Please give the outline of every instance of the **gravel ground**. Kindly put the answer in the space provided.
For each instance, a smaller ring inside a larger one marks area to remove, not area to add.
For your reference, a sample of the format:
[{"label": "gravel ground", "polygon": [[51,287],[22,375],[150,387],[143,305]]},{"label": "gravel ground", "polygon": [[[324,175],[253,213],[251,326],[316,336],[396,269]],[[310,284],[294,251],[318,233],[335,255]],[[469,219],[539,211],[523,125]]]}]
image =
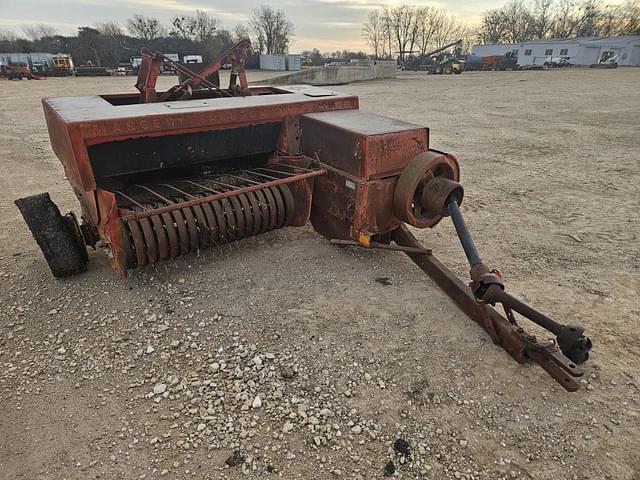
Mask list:
[{"label": "gravel ground", "polygon": [[[398,79],[341,86],[340,90],[361,96],[361,108],[431,127],[432,146],[459,156],[466,193],[464,210],[486,262],[503,270],[510,290],[565,322],[584,323],[595,345],[580,392],[567,393],[534,364],[518,365],[465,316],[401,253],[335,248],[307,227],[277,231],[116,279],[104,254],[92,253],[89,273],[66,280],[54,280],[12,201],[17,197],[48,191],[64,212],[79,206],[50,147],[39,98],[46,96],[132,91],[133,78],[84,78],[0,83],[0,156],[4,172],[0,179],[0,466],[2,479],[138,479],[329,478],[522,479],[640,479],[639,340],[637,330],[640,302],[639,191],[640,69],[574,71],[465,73],[459,76],[402,75]],[[448,221],[433,230],[418,232],[419,237],[461,276],[467,276],[463,255]],[[175,79],[162,78],[163,87]]]}]

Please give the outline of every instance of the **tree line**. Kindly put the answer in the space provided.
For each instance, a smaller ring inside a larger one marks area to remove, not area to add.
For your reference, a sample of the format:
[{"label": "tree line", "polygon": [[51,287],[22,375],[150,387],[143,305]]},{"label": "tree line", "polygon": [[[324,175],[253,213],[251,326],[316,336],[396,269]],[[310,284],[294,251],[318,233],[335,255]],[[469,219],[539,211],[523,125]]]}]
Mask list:
[{"label": "tree line", "polygon": [[517,43],[546,38],[568,38],[598,36],[618,36],[640,34],[640,0],[627,0],[624,4],[610,5],[600,0],[512,0],[501,8],[485,12],[478,33],[479,40],[483,43]]},{"label": "tree line", "polygon": [[457,40],[469,41],[471,32],[470,28],[444,9],[431,6],[414,6],[403,5],[392,8],[386,7],[370,11],[364,24],[362,34],[367,44],[372,50],[375,58],[398,58],[402,61],[405,56],[413,54],[423,54]]},{"label": "tree line", "polygon": [[402,5],[391,8],[385,7],[369,11],[362,29],[362,36],[376,58],[398,58],[402,61],[406,55],[424,54],[457,40],[461,40],[463,50],[468,51],[472,43],[515,43],[546,38],[567,38],[593,36],[615,36],[640,34],[640,0],[630,0],[618,5],[610,5],[601,0],[511,0],[502,7],[484,12],[479,26],[468,25],[444,9],[431,6],[416,6]]},{"label": "tree line", "polygon": [[315,48],[311,50],[305,50],[301,52],[301,56],[308,62],[307,65],[320,66],[334,62],[342,62],[347,63],[353,60],[365,60],[370,58],[370,55],[363,51],[356,51],[344,49],[331,52],[326,52],[322,53],[319,49]]},{"label": "tree line", "polygon": [[28,26],[23,29],[23,35],[18,35],[10,31],[0,31],[0,53],[21,52],[69,53],[77,64],[91,63],[98,66],[113,67],[138,55],[142,47],[166,53],[191,54],[202,55],[205,62],[212,61],[242,38],[251,37],[254,53],[287,53],[295,28],[283,11],[267,5],[262,5],[254,9],[247,24],[237,24],[231,30],[220,28],[218,20],[204,10],[197,10],[194,15],[181,15],[173,17],[169,25],[165,25],[154,17],[135,15],[127,20],[124,26],[116,22],[105,22],[79,28],[76,36],[59,35],[53,27],[42,24]]},{"label": "tree line", "polygon": [[[378,8],[369,12],[362,28],[362,36],[376,58],[398,58],[402,61],[407,55],[424,54],[457,40],[462,40],[463,50],[468,51],[472,43],[516,43],[545,38],[568,38],[588,36],[607,36],[640,34],[640,0],[628,0],[618,5],[608,5],[602,0],[511,0],[502,7],[484,12],[479,25],[471,26],[452,15],[445,9],[432,6],[400,6]],[[10,31],[0,30],[0,53],[26,52],[70,53],[78,65],[89,61],[98,66],[114,67],[136,55],[142,47],[167,53],[198,54],[206,61],[211,61],[242,38],[251,37],[255,53],[287,53],[295,27],[283,11],[264,4],[254,9],[247,23],[235,25],[232,29],[220,29],[218,19],[199,9],[192,15],[176,15],[167,26],[154,17],[135,15],[121,25],[116,22],[106,22],[80,27],[76,36],[60,36],[52,27],[40,24],[25,27],[21,36]],[[345,61],[366,57],[365,53],[345,50],[321,54],[318,49],[303,52],[315,66],[331,61]]]}]

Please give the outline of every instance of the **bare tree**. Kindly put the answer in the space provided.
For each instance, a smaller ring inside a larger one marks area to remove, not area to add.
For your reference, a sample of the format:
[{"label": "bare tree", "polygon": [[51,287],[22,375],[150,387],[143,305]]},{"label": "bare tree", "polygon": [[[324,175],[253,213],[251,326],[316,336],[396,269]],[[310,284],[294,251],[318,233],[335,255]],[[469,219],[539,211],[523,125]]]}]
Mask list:
[{"label": "bare tree", "polygon": [[112,21],[107,21],[109,22],[95,23],[95,29],[99,31],[103,35],[112,37],[116,37],[123,36],[124,32],[118,22]]},{"label": "bare tree", "polygon": [[24,26],[23,31],[28,38],[33,41],[39,40],[46,37],[52,37],[58,33],[55,28],[51,26],[44,24],[36,24],[34,25]]},{"label": "bare tree", "polygon": [[0,29],[0,41],[7,42],[12,42],[17,41],[18,37],[13,31],[6,29]]},{"label": "bare tree", "polygon": [[405,5],[401,5],[390,9],[386,7],[382,9],[369,12],[368,18],[363,27],[363,35],[369,45],[377,56],[387,56],[397,51],[400,61],[404,61],[406,56],[418,53],[422,54],[468,35],[468,28],[445,10],[430,6],[417,7]]},{"label": "bare tree", "polygon": [[193,25],[193,40],[203,43],[211,39],[215,34],[217,26],[217,20],[206,12],[202,10],[196,10],[195,16],[189,18]]},{"label": "bare tree", "polygon": [[478,40],[478,31],[476,26],[463,25],[460,29],[458,36],[461,41],[460,49],[462,53],[469,53],[474,45]]},{"label": "bare tree", "polygon": [[554,5],[553,0],[534,0],[533,7],[530,12],[531,30],[532,36],[535,38],[546,38],[553,26],[554,20]]},{"label": "bare tree", "polygon": [[363,26],[362,34],[368,46],[373,50],[375,59],[379,58],[384,47],[384,25],[381,11],[376,9],[369,12],[367,20]]},{"label": "bare tree", "polygon": [[437,24],[433,34],[433,45],[437,48],[441,48],[447,44],[460,39],[463,33],[463,25],[452,15],[443,13],[441,19]]},{"label": "bare tree", "polygon": [[495,43],[500,42],[515,43],[543,38],[571,38],[575,37],[624,35],[640,33],[640,0],[627,0],[623,5],[606,5],[603,0],[528,0],[512,0],[501,8],[485,12],[478,37],[485,43]]},{"label": "bare tree", "polygon": [[624,13],[623,7],[620,5],[606,5],[602,10],[599,16],[598,25],[598,35],[603,36],[610,36],[620,34],[624,34],[622,25],[624,21],[623,19]]},{"label": "bare tree", "polygon": [[255,34],[258,45],[257,46],[260,53],[274,54],[287,52],[291,36],[293,35],[294,27],[292,23],[288,18],[283,10],[277,10],[268,5],[263,5],[254,9],[252,15],[250,22]]},{"label": "bare tree", "polygon": [[382,11],[383,35],[383,56],[389,58],[393,58],[393,51],[392,47],[394,34],[393,33],[394,29],[392,23],[390,10],[385,6]]},{"label": "bare tree", "polygon": [[154,17],[147,17],[140,15],[134,15],[133,17],[127,20],[127,29],[133,37],[144,40],[152,40],[163,35],[164,29],[162,25],[158,19]]},{"label": "bare tree", "polygon": [[640,35],[640,0],[627,0],[627,1],[622,8],[622,17],[621,32],[619,33],[630,35]]},{"label": "bare tree", "polygon": [[559,1],[556,7],[555,14],[551,31],[551,36],[554,38],[569,38],[575,35],[576,21],[576,8],[573,0],[559,0]]},{"label": "bare tree", "polygon": [[193,24],[190,20],[190,16],[177,16],[172,19],[171,27],[169,31],[169,36],[187,40],[191,40],[194,37]]},{"label": "bare tree", "polygon": [[576,29],[576,36],[580,37],[587,36],[597,36],[599,29],[598,25],[602,15],[602,7],[597,0],[585,0],[579,7],[580,15],[579,13]]},{"label": "bare tree", "polygon": [[533,23],[532,16],[529,10],[523,0],[512,0],[504,6],[505,14],[504,18],[506,29],[505,33],[507,42],[512,43],[519,43],[533,39]]},{"label": "bare tree", "polygon": [[418,8],[416,16],[417,32],[417,45],[421,54],[426,54],[433,44],[434,33],[439,29],[442,18],[445,13],[443,10],[428,6]]},{"label": "bare tree", "polygon": [[[485,43],[498,43],[502,42],[511,43],[517,43],[526,41],[536,38],[535,32],[536,28],[534,16],[523,0],[512,0],[499,9],[491,10],[484,14],[479,36]],[[551,14],[545,11],[544,16]]]},{"label": "bare tree", "polygon": [[402,61],[407,53],[411,52],[411,40],[414,38],[413,34],[415,22],[415,8],[406,5],[403,5],[393,8],[389,11],[390,21],[395,42],[400,59]]},{"label": "bare tree", "polygon": [[250,28],[245,24],[236,24],[233,29],[233,36],[234,42],[237,42],[243,39],[250,38]]},{"label": "bare tree", "polygon": [[483,14],[482,22],[478,36],[481,42],[485,44],[492,44],[499,43],[505,40],[506,32],[504,13],[500,10],[490,10]]}]

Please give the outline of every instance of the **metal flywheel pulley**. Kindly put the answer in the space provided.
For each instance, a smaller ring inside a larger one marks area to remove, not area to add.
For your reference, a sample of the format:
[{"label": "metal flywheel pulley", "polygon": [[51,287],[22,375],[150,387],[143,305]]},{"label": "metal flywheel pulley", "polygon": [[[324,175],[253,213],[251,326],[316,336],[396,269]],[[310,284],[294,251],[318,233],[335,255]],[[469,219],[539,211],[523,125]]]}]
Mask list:
[{"label": "metal flywheel pulley", "polygon": [[396,184],[394,192],[394,213],[400,220],[419,228],[434,227],[447,213],[445,202],[450,195],[455,195],[459,204],[462,200],[463,190],[459,182],[459,166],[456,158],[451,155],[432,150],[429,150],[413,158],[402,172]]}]

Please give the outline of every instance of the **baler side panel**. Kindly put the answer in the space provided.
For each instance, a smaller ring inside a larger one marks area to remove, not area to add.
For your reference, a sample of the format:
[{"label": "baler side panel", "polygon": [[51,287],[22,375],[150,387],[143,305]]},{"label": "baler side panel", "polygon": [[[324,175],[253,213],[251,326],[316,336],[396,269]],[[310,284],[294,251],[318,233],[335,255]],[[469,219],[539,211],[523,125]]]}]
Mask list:
[{"label": "baler side panel", "polygon": [[301,117],[302,137],[302,150],[309,156],[317,155],[321,162],[328,164],[348,174],[367,180],[399,174],[412,158],[428,149],[428,129],[420,126],[357,110],[342,110],[329,112],[306,114]]},{"label": "baler side panel", "polygon": [[195,165],[202,163],[275,152],[278,148],[278,138],[280,134],[281,123],[274,123],[255,124],[243,127],[186,134],[168,135],[155,138],[148,137],[96,144],[88,147],[89,154],[96,179],[100,184],[100,179],[144,172],[150,172]]},{"label": "baler side panel", "polygon": [[66,176],[72,184],[73,188],[76,190],[80,189],[81,183],[79,179],[80,176],[67,124],[64,120],[50,104],[46,98],[42,100],[46,123],[53,151],[62,163]]},{"label": "baler side panel", "polygon": [[[229,103],[229,108],[212,108],[207,111],[192,107],[181,109],[179,104],[189,102],[173,102],[165,105],[166,113],[125,117],[119,109],[127,108],[127,112],[136,110],[126,107],[113,106],[100,97],[90,97],[44,100],[44,106],[51,132],[51,139],[55,151],[68,172],[68,177],[78,193],[96,190],[96,182],[87,147],[99,144],[143,138],[156,138],[172,135],[227,130],[261,124],[281,123],[287,118],[294,118],[304,113],[344,109],[358,109],[358,98],[350,96],[316,98],[304,97],[298,101],[286,103],[252,104],[253,99],[233,99],[235,103]],[[161,108],[164,104],[140,105],[144,107]],[[203,107],[210,108],[207,103]]]},{"label": "baler side panel", "polygon": [[325,237],[330,238],[360,240],[362,236],[367,238],[383,235],[397,228],[402,223],[394,213],[393,198],[398,176],[410,160],[428,149],[428,129],[412,124],[360,111],[335,111],[301,116],[302,138],[302,151],[306,156],[317,158],[329,172],[325,178],[317,178],[315,183],[311,218],[314,228]]}]

